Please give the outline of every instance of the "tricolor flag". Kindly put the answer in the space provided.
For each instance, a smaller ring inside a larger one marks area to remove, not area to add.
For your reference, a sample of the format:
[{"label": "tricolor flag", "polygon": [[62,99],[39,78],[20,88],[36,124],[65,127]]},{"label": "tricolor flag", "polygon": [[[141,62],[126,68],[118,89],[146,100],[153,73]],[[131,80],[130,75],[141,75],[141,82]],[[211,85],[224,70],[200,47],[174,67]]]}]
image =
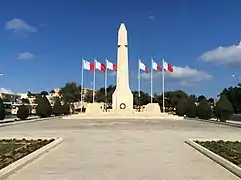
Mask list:
[{"label": "tricolor flag", "polygon": [[[166,71],[163,71],[162,76],[162,89],[163,87],[162,92],[163,93],[162,100],[163,101],[162,104],[163,112],[165,112],[165,83],[164,72]],[[173,67],[163,59],[162,61],[163,65],[163,69],[169,72],[173,72]]]},{"label": "tricolor flag", "polygon": [[145,71],[147,73],[148,73],[148,69],[145,65],[145,64],[140,61],[142,60],[139,60],[139,69]]},{"label": "tricolor flag", "polygon": [[153,59],[152,62],[152,68],[157,71],[161,72],[162,70],[162,69]]},{"label": "tricolor flag", "polygon": [[117,71],[117,65],[116,65],[111,62],[107,60],[109,59],[106,59],[106,65],[107,69],[108,69],[112,70]]},{"label": "tricolor flag", "polygon": [[89,70],[90,71],[94,71],[95,70],[95,66],[94,63],[92,63],[83,59],[83,69]]},{"label": "tricolor flag", "polygon": [[106,70],[106,66],[98,61],[96,59],[95,61],[95,68],[102,72],[105,72]]},{"label": "tricolor flag", "polygon": [[166,71],[173,72],[173,67],[168,63],[164,60],[163,61],[163,67]]}]

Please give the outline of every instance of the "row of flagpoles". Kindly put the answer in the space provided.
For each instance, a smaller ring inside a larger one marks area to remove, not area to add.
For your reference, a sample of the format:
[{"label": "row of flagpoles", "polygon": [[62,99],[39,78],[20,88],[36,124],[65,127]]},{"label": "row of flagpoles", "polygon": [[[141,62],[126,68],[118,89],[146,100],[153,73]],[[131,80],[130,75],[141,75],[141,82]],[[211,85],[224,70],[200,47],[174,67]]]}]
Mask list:
[{"label": "row of flagpoles", "polygon": [[[95,101],[95,87],[96,75],[95,71],[98,70],[105,73],[105,83],[104,81],[105,87],[105,96],[107,96],[107,92],[108,76],[108,69],[113,71],[117,71],[117,66],[118,65],[114,64],[107,59],[106,58],[106,63],[105,65],[99,62],[98,60],[94,59],[94,63],[87,61],[83,59],[82,60],[82,67],[81,84],[81,99],[82,99],[83,94],[84,80],[84,70],[94,71],[93,72],[93,89],[92,87],[93,94],[93,104]],[[83,100],[81,100],[81,105],[82,108],[83,106]]]},{"label": "row of flagpoles", "polygon": [[[81,83],[81,87],[84,87],[84,70],[94,71],[93,72],[93,89],[92,87],[93,93],[93,103],[95,100],[95,86],[96,76],[95,71],[98,70],[105,73],[105,96],[107,96],[107,92],[108,74],[108,69],[113,71],[117,71],[117,66],[118,65],[114,64],[107,59],[106,58],[106,63],[105,65],[96,60],[95,58],[93,63],[82,59],[82,68]],[[162,80],[163,106],[163,113],[165,110],[165,101],[164,103],[165,98],[164,96],[165,84],[164,82],[165,78],[164,71],[173,72],[173,67],[163,59],[162,60],[162,66],[159,66],[157,62],[152,59],[151,60],[151,86],[151,104],[153,101],[153,70],[160,72],[162,72]],[[147,66],[140,60],[139,59],[138,66],[138,87],[139,97],[140,99],[141,83],[141,75],[140,77],[141,71],[144,71],[145,73],[149,73]],[[81,96],[83,95],[82,88],[81,89]],[[83,104],[81,104],[81,107],[83,107]],[[83,103],[83,101],[80,102]]]},{"label": "row of flagpoles", "polygon": [[[158,63],[152,59],[151,60],[151,73],[150,71],[151,79],[151,104],[153,101],[153,70],[160,72],[162,72],[162,95],[163,93],[162,100],[163,112],[165,112],[165,98],[164,94],[165,90],[165,80],[164,82],[165,78],[165,70],[169,72],[173,72],[173,67],[163,59],[162,60],[162,67],[158,65]],[[141,70],[147,73],[148,73],[148,69],[146,65],[140,60],[139,61],[138,79],[138,83],[139,99],[140,97],[141,86],[140,84],[141,82],[140,77]]]}]

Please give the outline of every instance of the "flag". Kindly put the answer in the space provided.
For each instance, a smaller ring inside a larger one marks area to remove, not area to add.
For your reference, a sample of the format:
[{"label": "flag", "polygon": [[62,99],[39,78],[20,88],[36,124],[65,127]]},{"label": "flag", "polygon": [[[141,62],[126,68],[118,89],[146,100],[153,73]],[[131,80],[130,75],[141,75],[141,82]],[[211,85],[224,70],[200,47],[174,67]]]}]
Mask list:
[{"label": "flag", "polygon": [[112,70],[117,71],[117,65],[116,65],[111,62],[107,60],[106,61],[106,65],[107,69],[108,69]]},{"label": "flag", "polygon": [[94,71],[95,69],[94,63],[89,62],[85,60],[83,60],[83,69],[89,70],[90,71]]},{"label": "flag", "polygon": [[157,71],[161,72],[162,70],[162,69],[153,59],[152,62],[152,68]]},{"label": "flag", "polygon": [[168,63],[164,60],[163,61],[163,68],[168,71],[171,72],[173,72],[173,67]]},{"label": "flag", "polygon": [[95,61],[95,68],[102,72],[105,72],[106,70],[106,69],[105,65],[96,60]]},{"label": "flag", "polygon": [[139,69],[145,71],[147,73],[148,73],[148,69],[145,65],[145,64],[140,61],[142,60],[139,60]]}]

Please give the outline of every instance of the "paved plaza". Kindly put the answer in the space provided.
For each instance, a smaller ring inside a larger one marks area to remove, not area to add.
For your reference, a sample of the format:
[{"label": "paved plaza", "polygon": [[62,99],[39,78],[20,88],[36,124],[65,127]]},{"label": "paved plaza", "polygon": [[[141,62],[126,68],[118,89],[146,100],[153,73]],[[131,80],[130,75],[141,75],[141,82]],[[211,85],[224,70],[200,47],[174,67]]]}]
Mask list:
[{"label": "paved plaza", "polygon": [[197,138],[230,139],[236,139],[240,138],[240,128],[189,120],[157,120],[153,121],[129,120],[100,120],[75,120],[53,119],[43,121],[12,125],[13,126],[0,127],[0,136],[19,137],[64,137],[64,142],[55,148],[8,178],[8,180],[90,180],[238,180],[239,178],[183,142],[187,139]]}]

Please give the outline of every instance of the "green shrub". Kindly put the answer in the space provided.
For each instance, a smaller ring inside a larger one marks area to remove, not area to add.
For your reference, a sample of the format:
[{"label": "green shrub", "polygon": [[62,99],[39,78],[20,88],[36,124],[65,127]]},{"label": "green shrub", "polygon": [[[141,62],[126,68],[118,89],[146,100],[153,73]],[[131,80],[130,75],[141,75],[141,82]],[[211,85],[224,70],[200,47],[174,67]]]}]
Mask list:
[{"label": "green shrub", "polygon": [[0,120],[4,120],[5,118],[5,107],[1,98],[0,99]]},{"label": "green shrub", "polygon": [[50,104],[50,103],[46,97],[47,96],[41,96],[43,97],[39,97],[37,103],[38,101],[38,104],[36,108],[36,113],[39,117],[43,118],[48,117],[50,117],[52,113],[52,108]]},{"label": "green shrub", "polygon": [[55,101],[53,108],[53,113],[55,116],[59,116],[59,115],[63,114],[63,106],[62,106],[60,101],[58,97]]},{"label": "green shrub", "polygon": [[28,118],[29,114],[29,110],[27,106],[26,105],[23,105],[19,106],[19,108],[17,112],[17,117],[22,120],[24,120]]},{"label": "green shrub", "polygon": [[202,100],[197,107],[197,117],[201,119],[210,119],[212,114],[211,106],[209,104],[206,100]]},{"label": "green shrub", "polygon": [[220,121],[224,122],[229,119],[233,115],[234,111],[233,107],[229,100],[228,99],[225,95],[221,95],[221,96],[219,100],[216,105],[215,110],[215,114]]},{"label": "green shrub", "polygon": [[179,116],[184,116],[186,113],[186,101],[183,99],[181,99],[178,103],[176,109],[176,114]]},{"label": "green shrub", "polygon": [[186,105],[186,116],[190,118],[196,118],[197,114],[197,107],[193,99],[189,98],[188,99]]},{"label": "green shrub", "polygon": [[71,114],[70,113],[70,107],[68,103],[64,103],[62,107],[63,113],[65,115]]}]

